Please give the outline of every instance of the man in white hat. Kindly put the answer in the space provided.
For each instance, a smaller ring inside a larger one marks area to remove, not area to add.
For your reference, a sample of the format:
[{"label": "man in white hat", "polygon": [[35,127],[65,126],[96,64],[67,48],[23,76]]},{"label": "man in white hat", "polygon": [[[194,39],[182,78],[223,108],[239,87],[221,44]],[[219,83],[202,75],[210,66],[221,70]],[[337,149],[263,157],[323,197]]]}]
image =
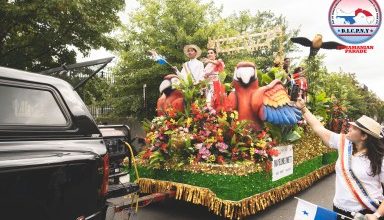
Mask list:
[{"label": "man in white hat", "polygon": [[191,74],[194,83],[198,83],[200,81],[204,79],[204,66],[202,62],[196,59],[201,55],[201,49],[196,45],[190,44],[192,45],[186,45],[183,50],[185,55],[190,59],[190,60],[184,63],[181,71],[180,71],[174,66],[173,68],[176,73],[181,79],[186,80],[188,74]]}]

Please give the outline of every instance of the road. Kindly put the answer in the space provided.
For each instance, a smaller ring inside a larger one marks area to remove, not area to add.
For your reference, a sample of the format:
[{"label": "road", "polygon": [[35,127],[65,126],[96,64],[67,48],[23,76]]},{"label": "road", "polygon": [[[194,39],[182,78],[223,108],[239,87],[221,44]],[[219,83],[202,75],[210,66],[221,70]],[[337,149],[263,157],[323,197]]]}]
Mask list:
[{"label": "road", "polygon": [[[138,220],[208,220],[223,219],[209,212],[206,207],[190,204],[182,201],[170,200],[169,200],[153,204],[139,210],[138,216]],[[306,190],[296,195],[298,197],[328,209],[332,209],[332,201],[334,193],[335,174],[331,174],[316,183]],[[285,200],[270,207],[266,210],[255,215],[247,217],[246,220],[292,220],[294,217],[297,201],[293,196]]]}]

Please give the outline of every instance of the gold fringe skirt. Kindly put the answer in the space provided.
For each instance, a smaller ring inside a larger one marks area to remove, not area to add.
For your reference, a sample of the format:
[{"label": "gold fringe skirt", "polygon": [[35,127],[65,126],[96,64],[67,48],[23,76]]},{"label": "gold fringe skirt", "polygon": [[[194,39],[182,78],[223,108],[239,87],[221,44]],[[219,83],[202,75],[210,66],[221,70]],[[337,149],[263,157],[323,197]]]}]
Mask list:
[{"label": "gold fringe skirt", "polygon": [[181,200],[195,204],[205,206],[215,214],[230,219],[240,219],[257,213],[276,203],[309,187],[315,182],[325,176],[333,172],[335,163],[321,167],[305,176],[286,183],[280,186],[238,201],[223,200],[215,196],[217,195],[209,189],[186,184],[167,181],[157,180],[146,178],[140,178],[138,182],[142,193],[151,193],[164,192],[170,190],[176,190],[176,199]]}]

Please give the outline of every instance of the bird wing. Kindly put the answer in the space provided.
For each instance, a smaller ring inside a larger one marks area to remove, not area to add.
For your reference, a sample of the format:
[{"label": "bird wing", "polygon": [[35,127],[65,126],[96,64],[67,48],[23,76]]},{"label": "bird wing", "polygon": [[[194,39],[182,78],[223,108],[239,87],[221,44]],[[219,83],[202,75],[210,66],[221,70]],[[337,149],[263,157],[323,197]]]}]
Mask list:
[{"label": "bird wing", "polygon": [[238,105],[237,100],[238,102],[237,97],[237,95],[235,91],[231,92],[228,96],[226,100],[226,107],[228,111],[232,111],[237,110]]},{"label": "bird wing", "polygon": [[164,105],[166,98],[166,97],[163,93],[160,98],[159,96],[159,98],[157,102],[157,109],[156,107],[157,116],[161,116],[164,115],[165,112]]},{"label": "bird wing", "polygon": [[266,90],[262,95],[263,103],[258,113],[261,120],[269,122],[273,124],[284,124],[286,125],[291,124],[296,124],[301,118],[301,112],[296,108],[289,105],[290,99],[285,89],[281,83],[277,83],[271,88]]},{"label": "bird wing", "polygon": [[174,100],[171,105],[176,112],[182,112],[184,109],[184,99],[182,98],[178,98]]},{"label": "bird wing", "polygon": [[346,46],[337,42],[331,41],[328,42],[323,42],[322,46],[321,47],[321,48],[328,49],[337,49],[339,50],[344,48]]},{"label": "bird wing", "polygon": [[312,45],[312,41],[307,38],[303,37],[293,37],[289,39],[294,43],[297,43],[307,47],[311,47]]}]

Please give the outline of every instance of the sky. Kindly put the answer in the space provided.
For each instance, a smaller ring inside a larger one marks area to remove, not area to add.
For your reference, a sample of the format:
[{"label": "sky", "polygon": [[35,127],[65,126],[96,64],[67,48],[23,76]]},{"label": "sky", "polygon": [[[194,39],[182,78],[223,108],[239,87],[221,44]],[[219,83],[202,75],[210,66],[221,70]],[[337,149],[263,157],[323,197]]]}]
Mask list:
[{"label": "sky", "polygon": [[[323,35],[323,41],[336,41],[348,45],[352,45],[341,41],[334,35],[329,25],[328,18],[328,13],[332,4],[332,0],[314,0],[310,1],[306,0],[235,0],[214,0],[217,6],[223,5],[223,16],[225,17],[237,12],[244,10],[249,10],[253,15],[260,11],[270,11],[278,15],[282,15],[286,18],[289,28],[300,28],[299,37],[306,37],[312,40],[316,33]],[[384,32],[382,26],[376,35],[368,41],[360,45],[374,46],[374,50],[370,50],[365,54],[354,54],[346,53],[341,50],[320,50],[319,54],[325,54],[324,64],[329,71],[355,73],[359,82],[366,85],[368,89],[374,92],[384,101]],[[89,57],[79,57],[77,61],[96,59],[110,56],[111,52],[106,51],[101,49],[101,50],[92,51]],[[310,49],[299,46],[300,51],[292,54],[287,54],[288,57],[300,58],[292,61],[293,64],[298,63],[301,58],[307,57]],[[126,22],[126,13],[137,7],[137,3],[133,0],[126,0],[126,11],[120,14],[123,22]]]}]

